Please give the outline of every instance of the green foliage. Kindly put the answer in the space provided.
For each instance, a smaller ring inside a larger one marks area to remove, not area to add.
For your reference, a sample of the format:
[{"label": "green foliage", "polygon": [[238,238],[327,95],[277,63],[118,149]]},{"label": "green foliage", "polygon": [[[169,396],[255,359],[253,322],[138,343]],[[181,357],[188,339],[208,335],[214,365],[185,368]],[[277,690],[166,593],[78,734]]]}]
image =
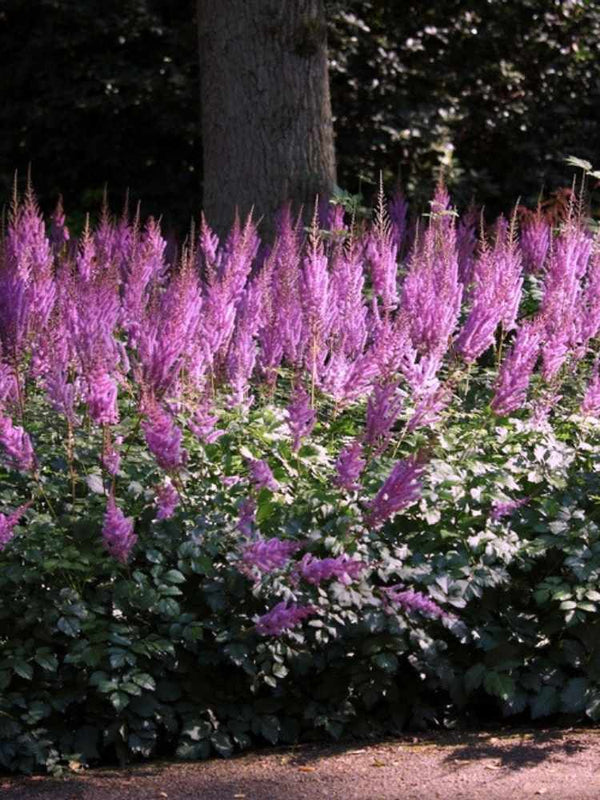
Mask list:
[{"label": "green foliage", "polygon": [[[228,433],[205,447],[188,435],[189,458],[181,489],[183,503],[171,520],[155,520],[153,485],[159,474],[141,439],[132,407],[123,404],[120,427],[128,451],[116,480],[126,514],[135,517],[138,542],[127,567],[111,559],[102,546],[100,533],[108,483],[96,463],[102,434],[86,427],[77,433],[75,493],[65,466],[61,422],[44,404],[30,401],[28,422],[42,468],[38,498],[0,557],[0,768],[25,772],[45,768],[58,773],[71,762],[94,764],[173,754],[185,760],[227,755],[256,743],[287,743],[311,738],[365,736],[434,724],[463,713],[483,722],[501,715],[525,714],[534,719],[558,713],[600,720],[600,529],[598,525],[600,427],[573,414],[536,427],[524,418],[497,419],[480,400],[488,390],[486,375],[458,387],[456,402],[443,423],[430,433],[415,432],[367,465],[365,497],[340,491],[332,483],[334,457],[360,420],[361,406],[318,424],[309,443],[294,455],[281,413],[267,402],[249,411],[222,411],[220,423]],[[347,586],[334,580],[306,589],[293,584],[293,563],[253,581],[240,573],[239,503],[252,492],[244,463],[247,456],[267,458],[280,485],[278,492],[262,489],[256,496],[262,535],[298,539],[306,551],[322,557],[346,552],[372,565],[362,578]],[[397,457],[421,444],[431,452],[421,501],[374,532],[362,523],[365,504]],[[310,600],[319,613],[278,637],[258,636],[254,619],[282,599]],[[425,593],[454,615],[439,620],[386,608],[375,588],[400,583]],[[13,471],[0,473],[0,506],[13,507],[23,495],[23,477]],[[526,497],[530,500],[512,514],[494,519],[494,504]]]}]

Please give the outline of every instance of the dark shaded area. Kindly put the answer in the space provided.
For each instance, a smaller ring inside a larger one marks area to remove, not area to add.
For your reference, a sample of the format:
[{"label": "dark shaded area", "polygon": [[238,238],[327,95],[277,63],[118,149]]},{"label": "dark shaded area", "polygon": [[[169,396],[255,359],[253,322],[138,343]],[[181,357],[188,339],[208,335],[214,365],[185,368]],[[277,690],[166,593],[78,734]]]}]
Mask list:
[{"label": "dark shaded area", "polygon": [[0,117],[0,196],[8,197],[15,168],[23,175],[31,163],[34,183],[44,209],[52,208],[60,192],[69,213],[99,210],[104,186],[108,184],[111,204],[119,209],[129,187],[133,203],[141,196],[144,214],[167,214],[166,223],[187,221],[200,204],[197,80],[197,52],[192,3],[161,0],[92,0],[82,3],[77,0],[6,0],[0,12],[0,81],[4,89]]},{"label": "dark shaded area", "polygon": [[[600,5],[584,0],[550,3],[545,0],[449,0],[427,3],[380,0],[328,0],[331,87],[336,129],[339,184],[351,192],[373,193],[380,169],[389,184],[398,178],[420,205],[429,197],[434,176],[443,161],[454,196],[464,205],[473,197],[493,211],[506,209],[519,197],[532,204],[540,191],[571,183],[563,158],[571,154],[600,163]],[[24,174],[30,162],[41,203],[49,211],[61,191],[68,211],[98,210],[104,183],[108,183],[112,207],[119,207],[127,187],[133,198],[142,197],[144,213],[167,214],[166,221],[185,228],[201,206],[198,66],[194,0],[91,0],[82,4],[74,0],[5,0],[0,11],[0,81],[4,89],[0,116],[0,195],[7,197],[15,168]]]}]

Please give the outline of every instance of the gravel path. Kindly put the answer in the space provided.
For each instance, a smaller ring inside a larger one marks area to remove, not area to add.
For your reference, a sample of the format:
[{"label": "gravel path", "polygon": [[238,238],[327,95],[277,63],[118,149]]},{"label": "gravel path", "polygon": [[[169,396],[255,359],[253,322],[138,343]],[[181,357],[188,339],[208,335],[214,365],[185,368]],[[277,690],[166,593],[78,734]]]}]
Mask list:
[{"label": "gravel path", "polygon": [[255,752],[231,759],[202,762],[155,763],[123,769],[98,769],[61,779],[41,778],[0,778],[0,799],[6,800],[431,800],[438,798],[457,800],[507,800],[528,798],[550,800],[600,800],[600,732],[599,728],[485,734],[447,734],[436,736],[408,737],[369,746],[311,746]]}]

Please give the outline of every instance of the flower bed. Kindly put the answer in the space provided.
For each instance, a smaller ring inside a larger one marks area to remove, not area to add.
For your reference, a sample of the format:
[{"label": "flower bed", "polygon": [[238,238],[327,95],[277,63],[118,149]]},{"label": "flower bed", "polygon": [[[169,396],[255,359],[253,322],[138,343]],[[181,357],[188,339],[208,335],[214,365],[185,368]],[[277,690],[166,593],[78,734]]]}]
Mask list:
[{"label": "flower bed", "polygon": [[157,222],[104,218],[75,243],[59,210],[48,231],[30,195],[13,207],[2,249],[0,293],[0,768],[21,771],[174,753],[183,758],[201,758],[262,742],[290,742],[317,736],[368,736],[412,726],[451,724],[460,718],[483,722],[502,714],[600,716],[600,539],[597,522],[600,386],[596,359],[600,314],[600,251],[575,207],[554,229],[538,214],[520,228],[501,219],[479,241],[472,216],[458,221],[441,186],[426,217],[408,226],[402,199],[376,209],[372,224],[353,228],[335,205],[307,232],[282,212],[274,244],[261,244],[251,219],[220,242],[206,225],[169,261]]}]

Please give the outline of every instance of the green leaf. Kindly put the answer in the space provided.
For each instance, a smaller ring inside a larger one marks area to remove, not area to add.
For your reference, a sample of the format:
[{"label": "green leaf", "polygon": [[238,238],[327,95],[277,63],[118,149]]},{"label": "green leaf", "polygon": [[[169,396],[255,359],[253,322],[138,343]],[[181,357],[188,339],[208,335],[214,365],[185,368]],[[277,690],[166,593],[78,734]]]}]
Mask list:
[{"label": "green leaf", "polygon": [[37,652],[33,659],[45,670],[55,672],[58,668],[58,660],[56,656],[52,654],[48,653],[43,653]]},{"label": "green leaf", "polygon": [[156,685],[154,679],[150,674],[146,673],[137,673],[132,676],[132,681],[143,689],[150,691],[155,691]]},{"label": "green leaf", "polygon": [[171,583],[178,584],[184,583],[186,579],[184,575],[178,570],[174,569],[170,569],[162,576],[164,580]]},{"label": "green leaf", "polygon": [[569,680],[560,695],[560,710],[567,713],[577,713],[585,710],[587,689],[589,684],[587,679],[582,677],[577,677]]},{"label": "green leaf", "polygon": [[472,692],[481,686],[486,669],[483,663],[477,663],[467,670],[464,675],[465,688],[468,694]]},{"label": "green leaf", "polygon": [[213,727],[210,722],[203,720],[198,723],[193,725],[187,725],[182,731],[182,735],[187,737],[193,741],[199,741],[210,736],[213,731]]},{"label": "green leaf", "polygon": [[278,718],[273,715],[267,715],[260,718],[260,732],[263,737],[273,745],[277,744],[280,734],[280,724]]},{"label": "green leaf", "polygon": [[490,694],[498,697],[503,700],[508,700],[514,693],[515,689],[515,685],[511,676],[504,673],[499,673],[495,671],[488,671],[484,677],[483,684],[486,691]]},{"label": "green leaf", "polygon": [[223,757],[230,757],[233,751],[233,744],[228,734],[222,731],[217,731],[210,737],[210,741],[216,752]]},{"label": "green leaf", "polygon": [[19,660],[14,662],[12,666],[13,671],[24,679],[31,680],[33,676],[33,667],[28,663],[24,661]]},{"label": "green leaf", "polygon": [[110,700],[112,704],[116,711],[122,711],[129,703],[129,698],[127,694],[120,691],[115,691],[110,696]]},{"label": "green leaf", "polygon": [[78,636],[81,629],[80,621],[75,617],[60,617],[57,622],[56,627],[66,635],[73,638]]},{"label": "green leaf", "polygon": [[531,714],[534,719],[552,714],[558,710],[559,698],[556,688],[552,686],[543,686],[532,700],[531,705]]}]

